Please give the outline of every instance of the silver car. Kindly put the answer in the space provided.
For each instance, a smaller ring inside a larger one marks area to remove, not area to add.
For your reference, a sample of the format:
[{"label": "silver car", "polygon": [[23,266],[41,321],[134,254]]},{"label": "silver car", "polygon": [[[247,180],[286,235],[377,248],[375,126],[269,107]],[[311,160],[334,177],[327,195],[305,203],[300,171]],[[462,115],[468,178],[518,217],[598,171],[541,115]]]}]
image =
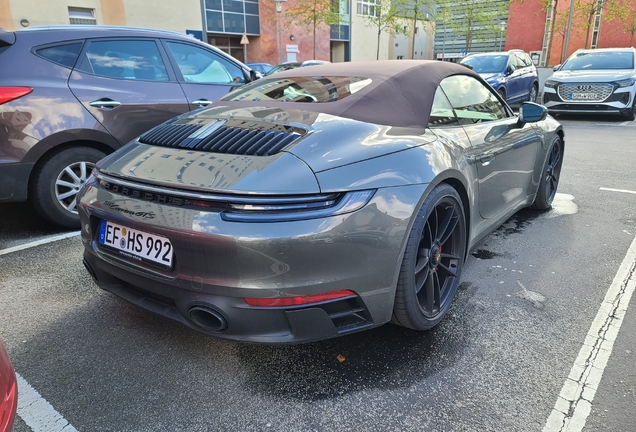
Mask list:
[{"label": "silver car", "polygon": [[206,334],[227,339],[264,343],[298,343],[334,337],[392,322],[412,329],[427,330],[439,323],[454,298],[468,250],[518,210],[528,206],[544,210],[550,208],[558,186],[564,150],[564,131],[542,105],[523,103],[518,117],[480,76],[461,65],[423,60],[328,64],[296,69],[264,78],[228,94],[207,108],[178,117],[148,131],[99,163],[78,197],[85,265],[98,286],[141,307],[177,321]]},{"label": "silver car", "polygon": [[607,48],[609,49],[578,50],[568,58],[564,64],[556,67],[553,76],[545,82],[543,93],[543,103],[552,114],[567,113],[576,114],[585,113],[621,115],[632,121],[636,118],[636,69],[635,65],[636,49],[632,48]]}]

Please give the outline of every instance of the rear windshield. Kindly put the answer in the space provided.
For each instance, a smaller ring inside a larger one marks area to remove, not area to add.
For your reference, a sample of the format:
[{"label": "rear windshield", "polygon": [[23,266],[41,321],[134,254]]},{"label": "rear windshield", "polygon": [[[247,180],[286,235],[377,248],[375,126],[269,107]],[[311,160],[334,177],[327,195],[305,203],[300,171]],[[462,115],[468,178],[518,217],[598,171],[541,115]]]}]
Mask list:
[{"label": "rear windshield", "polygon": [[325,76],[309,77],[265,78],[256,81],[230,93],[220,100],[225,101],[265,101],[321,103],[332,102],[343,99],[370,84],[372,80],[368,78],[359,77]]},{"label": "rear windshield", "polygon": [[601,52],[586,52],[576,53],[570,57],[562,67],[561,70],[601,70],[624,69],[634,69],[634,58],[633,53],[629,52],[607,51]]},{"label": "rear windshield", "polygon": [[475,73],[495,73],[502,72],[508,64],[508,55],[488,55],[486,56],[471,56],[462,60],[460,64],[469,66]]}]

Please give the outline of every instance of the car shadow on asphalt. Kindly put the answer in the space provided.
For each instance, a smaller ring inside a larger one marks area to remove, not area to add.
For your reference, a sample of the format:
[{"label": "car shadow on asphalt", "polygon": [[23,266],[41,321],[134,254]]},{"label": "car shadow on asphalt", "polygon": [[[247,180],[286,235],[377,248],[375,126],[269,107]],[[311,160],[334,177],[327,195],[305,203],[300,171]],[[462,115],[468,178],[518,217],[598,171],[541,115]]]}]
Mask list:
[{"label": "car shadow on asphalt", "polygon": [[68,229],[61,228],[43,219],[28,202],[22,203],[0,203],[0,249],[11,247],[21,243],[26,243],[46,236],[69,232]]}]

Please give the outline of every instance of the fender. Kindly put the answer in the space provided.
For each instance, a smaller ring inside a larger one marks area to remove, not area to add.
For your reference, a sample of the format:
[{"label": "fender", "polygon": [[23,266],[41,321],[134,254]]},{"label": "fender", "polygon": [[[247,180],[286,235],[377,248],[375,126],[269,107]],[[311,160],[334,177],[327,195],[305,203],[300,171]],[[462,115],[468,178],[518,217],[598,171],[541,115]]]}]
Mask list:
[{"label": "fender", "polygon": [[121,144],[98,123],[96,123],[93,129],[70,129],[57,132],[42,139],[27,152],[22,161],[35,163],[45,154],[53,149],[74,143],[89,142],[93,143],[93,146],[107,153],[111,153],[121,147]]}]

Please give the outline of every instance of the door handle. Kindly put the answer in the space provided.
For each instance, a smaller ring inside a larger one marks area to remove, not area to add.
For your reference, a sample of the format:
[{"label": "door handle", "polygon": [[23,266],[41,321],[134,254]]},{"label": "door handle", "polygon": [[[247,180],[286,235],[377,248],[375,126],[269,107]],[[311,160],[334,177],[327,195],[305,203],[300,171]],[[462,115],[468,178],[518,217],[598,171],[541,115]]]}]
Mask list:
[{"label": "door handle", "polygon": [[483,166],[487,166],[494,160],[495,156],[494,154],[490,154],[480,158],[481,165]]},{"label": "door handle", "polygon": [[101,98],[103,99],[96,100],[89,103],[90,106],[100,108],[115,108],[121,105],[121,103],[107,98]]},{"label": "door handle", "polygon": [[212,102],[206,99],[200,99],[191,102],[192,105],[206,106]]}]

